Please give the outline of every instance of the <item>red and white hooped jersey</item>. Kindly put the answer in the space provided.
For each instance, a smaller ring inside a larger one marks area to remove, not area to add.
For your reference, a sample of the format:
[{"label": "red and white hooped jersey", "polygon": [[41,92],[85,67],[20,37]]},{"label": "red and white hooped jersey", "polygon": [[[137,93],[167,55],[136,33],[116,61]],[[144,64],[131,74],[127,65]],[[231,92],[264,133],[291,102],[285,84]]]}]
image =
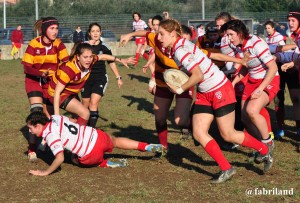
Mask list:
[{"label": "red and white hooped jersey", "polygon": [[[140,19],[139,21],[133,21],[133,31],[146,30],[148,27],[146,23],[144,23],[146,22]],[[137,37],[135,38],[139,38],[141,37]]]},{"label": "red and white hooped jersey", "polygon": [[64,149],[76,154],[80,157],[82,157],[90,153],[94,146],[98,137],[97,130],[91,127],[87,126],[81,126],[76,123],[70,121],[68,117],[57,115],[51,115],[51,122],[45,125],[42,134],[43,139],[47,142],[47,144],[50,148],[54,155],[55,156],[60,152],[64,151]]},{"label": "red and white hooped jersey", "polygon": [[[267,74],[268,68],[266,64],[273,60],[274,60],[267,43],[263,40],[257,36],[253,35],[250,35],[248,39],[245,39],[243,44],[242,47],[235,47],[234,45],[230,44],[231,48],[234,50],[235,54],[239,54],[242,59],[243,56],[243,52],[248,51],[250,54],[249,60],[247,63],[249,75],[249,77],[256,79],[261,79],[265,78],[266,74]],[[278,72],[275,74],[278,75]]]},{"label": "red and white hooped jersey", "polygon": [[[233,49],[230,47],[234,45],[230,45],[230,41],[228,37],[228,35],[224,35],[221,39],[220,48],[221,53],[222,53],[229,56],[234,57],[235,57],[235,53]],[[232,62],[225,62],[226,66],[227,71],[228,70],[232,70],[230,69],[234,68],[234,63]]]},{"label": "red and white hooped jersey", "polygon": [[222,71],[220,71],[218,67],[207,57],[207,55],[202,52],[196,45],[191,42],[187,40],[179,37],[172,47],[172,56],[179,68],[183,68],[189,72],[198,65],[200,68],[204,76],[204,80],[198,84],[198,91],[203,93],[212,91],[222,86],[227,82],[227,78]]},{"label": "red and white hooped jersey", "polygon": [[272,53],[276,53],[278,45],[285,45],[284,39],[283,35],[282,35],[279,33],[275,31],[274,32],[274,33],[266,38],[266,41],[269,46],[269,48],[271,52]]}]

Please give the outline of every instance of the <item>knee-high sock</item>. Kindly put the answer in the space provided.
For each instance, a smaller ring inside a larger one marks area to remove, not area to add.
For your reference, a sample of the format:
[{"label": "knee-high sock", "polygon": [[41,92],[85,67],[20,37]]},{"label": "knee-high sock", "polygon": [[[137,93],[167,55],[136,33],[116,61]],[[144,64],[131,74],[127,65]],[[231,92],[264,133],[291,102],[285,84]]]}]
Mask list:
[{"label": "knee-high sock", "polygon": [[231,167],[230,163],[228,161],[223,154],[219,146],[215,140],[213,139],[206,144],[205,148],[204,148],[207,153],[216,161],[222,171],[230,169]]},{"label": "knee-high sock", "polygon": [[96,124],[98,120],[99,114],[98,116],[98,111],[90,111],[90,116],[89,120],[88,125],[94,128],[96,127]]},{"label": "knee-high sock", "polygon": [[272,132],[271,121],[270,120],[270,116],[268,110],[266,108],[262,108],[262,111],[261,109],[260,113],[265,119],[267,123],[268,131],[268,132]]},{"label": "knee-high sock", "polygon": [[136,60],[134,65],[137,66],[140,56],[140,53],[136,53],[136,54],[135,56]]},{"label": "knee-high sock", "polygon": [[148,143],[143,142],[139,142],[138,145],[138,150],[140,151],[144,151],[147,149],[145,149],[148,144]]},{"label": "knee-high sock", "polygon": [[260,154],[264,155],[267,154],[268,150],[268,146],[263,143],[259,141],[253,137],[246,131],[244,133],[244,139],[241,145],[244,146],[254,149],[260,152]]},{"label": "knee-high sock", "polygon": [[165,147],[168,148],[168,144],[167,139],[168,134],[167,123],[166,123],[162,125],[161,125],[156,122],[155,125],[156,123],[156,128],[160,144],[161,144]]},{"label": "knee-high sock", "polygon": [[147,61],[149,58],[148,54],[144,52],[143,55],[143,56]]}]

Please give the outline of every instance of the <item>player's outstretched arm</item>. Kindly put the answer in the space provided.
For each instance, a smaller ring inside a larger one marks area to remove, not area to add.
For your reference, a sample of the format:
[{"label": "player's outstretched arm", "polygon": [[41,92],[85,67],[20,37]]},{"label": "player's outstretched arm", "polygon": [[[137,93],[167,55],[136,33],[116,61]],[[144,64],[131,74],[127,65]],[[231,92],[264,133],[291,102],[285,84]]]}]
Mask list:
[{"label": "player's outstretched arm", "polygon": [[115,56],[110,55],[106,54],[99,54],[98,56],[97,54],[98,60],[98,61],[100,60],[104,60],[117,62],[122,63],[125,67],[129,68],[128,65],[129,64],[135,64],[135,60],[137,60],[133,57],[125,58],[124,59],[120,58],[118,58]]},{"label": "player's outstretched arm", "polygon": [[134,37],[145,37],[148,31],[144,30],[140,30],[138,31],[132,32],[127,34],[121,35],[119,45],[121,47],[125,46],[128,42],[129,41]]},{"label": "player's outstretched arm", "polygon": [[64,161],[64,152],[61,152],[56,155],[54,160],[51,165],[50,165],[48,169],[44,170],[30,170],[29,173],[36,176],[46,176],[50,174],[56,170]]}]

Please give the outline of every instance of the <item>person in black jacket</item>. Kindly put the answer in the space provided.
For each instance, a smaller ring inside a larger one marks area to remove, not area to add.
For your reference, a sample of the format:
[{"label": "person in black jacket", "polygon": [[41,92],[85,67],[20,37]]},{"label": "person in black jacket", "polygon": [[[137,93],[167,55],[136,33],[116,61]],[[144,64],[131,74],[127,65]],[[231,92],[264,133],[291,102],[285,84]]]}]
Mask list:
[{"label": "person in black jacket", "polygon": [[78,25],[76,29],[73,34],[73,42],[75,43],[79,41],[82,42],[84,41],[84,36],[82,31],[79,25]]}]

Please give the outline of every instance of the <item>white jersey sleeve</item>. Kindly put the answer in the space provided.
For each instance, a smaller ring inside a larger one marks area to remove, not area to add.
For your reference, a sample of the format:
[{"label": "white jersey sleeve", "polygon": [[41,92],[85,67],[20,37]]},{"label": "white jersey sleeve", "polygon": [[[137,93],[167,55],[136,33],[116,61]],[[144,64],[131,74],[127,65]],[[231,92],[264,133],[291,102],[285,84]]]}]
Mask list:
[{"label": "white jersey sleeve", "polygon": [[198,91],[203,92],[209,92],[214,90],[222,86],[227,80],[227,79],[223,72],[219,70],[219,69],[196,45],[189,41],[185,39],[180,38],[176,43],[173,49],[173,57],[178,66],[183,68],[190,72],[195,68],[200,68],[203,74],[204,78],[198,85]]}]

